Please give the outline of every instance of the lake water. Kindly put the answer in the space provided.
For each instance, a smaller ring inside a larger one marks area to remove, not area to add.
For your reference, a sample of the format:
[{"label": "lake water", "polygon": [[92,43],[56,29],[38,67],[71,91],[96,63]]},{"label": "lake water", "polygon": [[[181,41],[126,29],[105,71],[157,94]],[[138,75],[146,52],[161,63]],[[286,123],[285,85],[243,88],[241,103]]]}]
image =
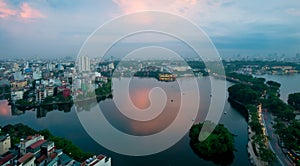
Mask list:
[{"label": "lake water", "polygon": [[266,80],[270,80],[278,82],[281,84],[280,91],[280,97],[283,101],[287,102],[288,98],[288,95],[292,93],[299,92],[300,92],[300,85],[299,87],[300,79],[300,74],[294,74],[292,75],[268,75],[256,76],[258,77],[262,77],[266,79]]},{"label": "lake water", "polygon": [[[159,153],[147,156],[138,157],[134,157],[118,154],[107,149],[95,142],[87,133],[82,126],[78,118],[76,111],[73,106],[70,112],[65,112],[56,110],[47,112],[45,117],[45,112],[37,111],[27,111],[23,114],[16,116],[12,116],[11,110],[6,101],[0,101],[0,125],[23,123],[37,130],[47,128],[55,135],[63,137],[73,141],[78,146],[84,150],[99,154],[103,154],[112,157],[112,165],[117,166],[142,165],[172,165],[176,166],[187,165],[216,165],[212,162],[203,160],[193,153],[189,145],[189,140],[188,133],[178,142],[168,149]],[[142,109],[147,108],[150,104],[148,99],[144,100],[145,94],[149,93],[149,89],[155,87],[159,87],[165,90],[167,95],[167,104],[162,114],[153,120],[146,123],[142,123],[137,121],[130,121],[119,112],[112,99],[108,99],[90,107],[95,110],[100,106],[103,113],[108,120],[114,127],[123,132],[134,135],[150,135],[164,130],[176,118],[179,105],[177,101],[181,100],[179,85],[183,82],[189,82],[188,79],[181,80],[179,79],[175,82],[160,82],[154,79],[143,79],[135,78],[135,81],[131,84],[130,89],[131,98],[135,105]],[[248,138],[247,129],[247,123],[245,119],[239,112],[232,108],[226,100],[224,109],[228,114],[222,114],[220,122],[226,126],[232,133],[236,135],[235,142],[236,152],[234,152],[235,158],[232,165],[249,165],[248,157],[246,147]],[[210,77],[205,77],[198,80],[200,96],[201,98],[200,103],[199,112],[195,122],[199,122],[204,120],[210,103]],[[119,138],[111,138],[113,141],[122,142]],[[227,81],[227,87],[232,86]],[[117,80],[122,82],[124,78]],[[100,129],[102,126],[95,126]],[[224,81],[222,80],[214,80],[217,81]]]}]

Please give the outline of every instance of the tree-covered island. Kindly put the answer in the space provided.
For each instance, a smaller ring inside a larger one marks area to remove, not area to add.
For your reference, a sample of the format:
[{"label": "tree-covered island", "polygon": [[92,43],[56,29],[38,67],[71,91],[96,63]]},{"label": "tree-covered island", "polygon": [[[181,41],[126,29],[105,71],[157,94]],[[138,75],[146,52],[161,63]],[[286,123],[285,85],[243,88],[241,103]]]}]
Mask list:
[{"label": "tree-covered island", "polygon": [[[218,124],[212,133],[206,133],[210,135],[203,141],[199,141],[199,135],[201,130],[203,126],[203,122],[198,124],[194,124],[191,128],[189,132],[190,141],[190,145],[194,152],[200,157],[206,160],[208,160],[212,161],[216,164],[227,165],[232,163],[234,158],[233,151],[235,150],[234,145],[234,135],[228,131],[229,130],[223,126],[225,125],[219,124]],[[216,126],[212,122],[208,122],[206,123],[211,123],[211,125]]]}]

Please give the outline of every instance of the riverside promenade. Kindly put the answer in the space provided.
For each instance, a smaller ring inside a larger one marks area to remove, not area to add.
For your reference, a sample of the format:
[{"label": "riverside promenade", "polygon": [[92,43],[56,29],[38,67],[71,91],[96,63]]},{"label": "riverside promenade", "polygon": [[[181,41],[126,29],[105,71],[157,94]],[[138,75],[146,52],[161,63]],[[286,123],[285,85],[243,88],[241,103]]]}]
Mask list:
[{"label": "riverside promenade", "polygon": [[[250,163],[257,166],[264,166],[268,165],[268,163],[260,160],[260,158],[256,155],[254,151],[255,151],[254,148],[256,147],[253,147],[252,142],[252,136],[256,134],[252,131],[250,126],[248,125],[248,141],[247,148],[249,156]],[[251,115],[249,115],[248,124],[252,121],[251,120]]]}]

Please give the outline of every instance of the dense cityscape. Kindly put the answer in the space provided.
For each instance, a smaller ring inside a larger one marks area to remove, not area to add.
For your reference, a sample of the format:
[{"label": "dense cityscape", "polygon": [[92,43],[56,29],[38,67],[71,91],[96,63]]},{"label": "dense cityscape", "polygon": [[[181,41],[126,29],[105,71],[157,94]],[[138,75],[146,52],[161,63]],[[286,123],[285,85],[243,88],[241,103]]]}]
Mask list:
[{"label": "dense cityscape", "polygon": [[[259,165],[267,165],[277,160],[277,155],[284,156],[278,160],[286,160],[284,165],[291,163],[299,164],[299,149],[294,147],[299,147],[299,137],[294,132],[299,132],[299,128],[300,113],[297,111],[299,107],[299,97],[298,92],[289,96],[288,105],[278,98],[280,84],[273,81],[252,77],[253,74],[258,77],[265,74],[282,75],[292,75],[297,74],[300,70],[300,64],[292,62],[266,61],[223,61],[226,73],[226,76],[221,76],[216,73],[211,73],[210,69],[206,68],[204,62],[190,61],[183,63],[180,61],[163,61],[159,60],[151,61],[127,61],[120,63],[117,61],[102,61],[104,62],[91,61],[87,56],[79,58],[77,63],[71,60],[65,61],[47,61],[49,62],[38,61],[14,60],[1,62],[1,100],[8,100],[7,104],[11,106],[11,114],[1,110],[1,114],[5,114],[20,115],[29,110],[35,110],[38,118],[45,117],[48,111],[57,109],[69,112],[76,98],[81,101],[92,97],[100,97],[104,99],[111,95],[111,79],[123,77],[153,77],[161,81],[176,81],[172,78],[199,77],[197,78],[212,76],[218,79],[225,79],[230,82],[234,82],[236,84],[229,88],[229,98],[234,106],[248,117],[249,131],[249,142],[248,147],[249,159],[251,163]],[[78,161],[69,157],[72,152],[64,153],[64,149],[57,149],[54,141],[47,141],[44,136],[36,132],[35,135],[24,135],[18,140],[11,134],[9,127],[4,127],[1,132],[1,165],[27,165],[33,163],[40,165],[46,164],[51,165],[59,164],[60,165],[86,165],[98,163],[98,165],[110,165],[110,159],[102,155],[98,156],[90,154],[86,159],[75,156]],[[268,115],[271,125],[276,131],[269,129],[267,120]],[[277,146],[281,147],[279,152],[270,149]],[[273,144],[268,144],[269,139],[273,140]],[[290,131],[292,135],[288,135],[287,131]],[[76,72],[80,72],[77,76]],[[166,76],[166,74],[173,77]],[[292,140],[296,142],[291,143]]]}]

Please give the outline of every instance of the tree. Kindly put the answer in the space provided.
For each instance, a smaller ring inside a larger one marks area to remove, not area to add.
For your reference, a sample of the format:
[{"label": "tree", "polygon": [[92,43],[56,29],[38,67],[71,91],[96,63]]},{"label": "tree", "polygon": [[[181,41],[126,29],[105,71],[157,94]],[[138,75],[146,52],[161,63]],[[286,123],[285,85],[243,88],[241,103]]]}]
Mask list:
[{"label": "tree", "polygon": [[294,110],[288,108],[280,111],[279,110],[278,117],[279,117],[283,120],[288,121],[294,120],[294,119],[296,115],[294,114]]},{"label": "tree", "polygon": [[293,122],[291,125],[289,125],[285,131],[285,134],[283,138],[284,143],[287,148],[297,150],[295,151],[299,151],[300,149],[300,122],[298,121]]},{"label": "tree", "polygon": [[242,103],[246,105],[249,104],[256,104],[258,102],[261,95],[261,92],[257,91],[246,85],[242,84],[236,84],[228,88],[229,96],[229,97]]},{"label": "tree", "polygon": [[288,104],[295,108],[296,110],[300,110],[300,92],[297,93],[289,94],[288,99]]},{"label": "tree", "polygon": [[273,87],[280,88],[281,86],[281,84],[277,82],[273,81],[267,81],[267,85],[271,86],[269,87]]},{"label": "tree", "polygon": [[275,133],[279,135],[281,137],[284,135],[286,127],[287,126],[283,125],[285,124],[280,121],[278,122],[273,126],[276,130]]},{"label": "tree", "polygon": [[268,162],[272,162],[276,160],[276,155],[269,149],[264,148],[260,148],[259,151],[259,155],[262,161]]},{"label": "tree", "polygon": [[[216,126],[216,127],[212,133],[203,133],[205,134],[209,134],[209,135],[206,140],[200,142],[198,138],[202,127],[203,127],[203,123],[199,123],[192,126],[189,133],[190,140],[190,144],[195,153],[201,157],[205,158],[203,159],[213,160],[224,157],[230,155],[233,160],[234,140],[234,136],[224,127],[225,126],[220,124]],[[219,161],[223,164],[222,162],[224,162],[229,165],[230,161],[226,160],[222,160],[224,161]],[[207,122],[207,123],[211,123],[211,125],[216,125],[211,122]]]},{"label": "tree", "polygon": [[48,129],[44,129],[37,132],[42,135],[43,135],[45,139],[48,139],[52,137],[52,135]]}]

